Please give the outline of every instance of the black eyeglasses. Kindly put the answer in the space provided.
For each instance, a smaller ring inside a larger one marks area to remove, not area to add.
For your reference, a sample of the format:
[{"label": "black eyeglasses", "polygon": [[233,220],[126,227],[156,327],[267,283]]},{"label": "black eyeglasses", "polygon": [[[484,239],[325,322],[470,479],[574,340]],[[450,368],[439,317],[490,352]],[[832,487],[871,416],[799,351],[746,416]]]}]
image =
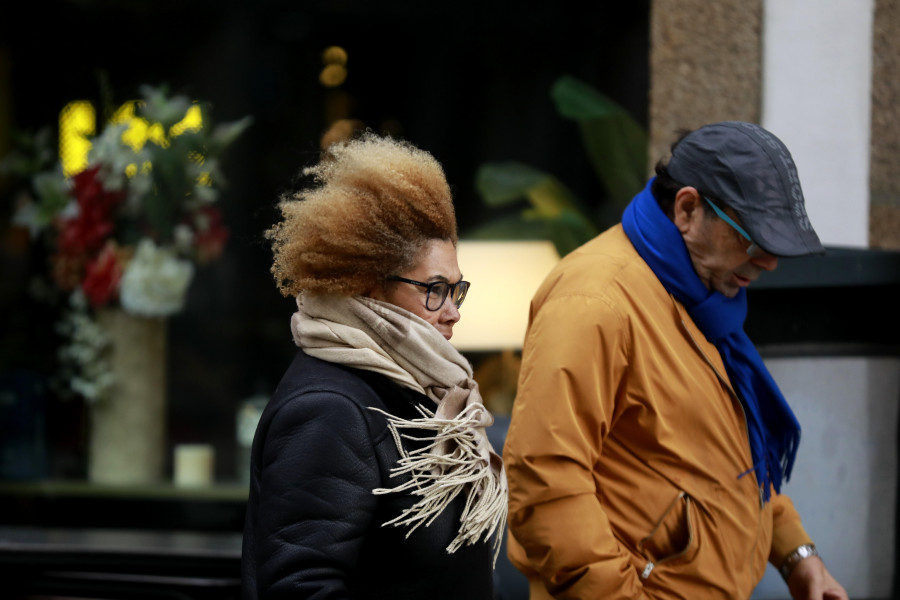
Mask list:
[{"label": "black eyeglasses", "polygon": [[452,303],[458,308],[462,305],[470,285],[468,281],[461,280],[454,284],[443,281],[438,281],[430,283],[425,283],[397,276],[389,276],[387,280],[402,282],[426,288],[426,308],[430,311],[438,311],[442,306],[449,295]]}]

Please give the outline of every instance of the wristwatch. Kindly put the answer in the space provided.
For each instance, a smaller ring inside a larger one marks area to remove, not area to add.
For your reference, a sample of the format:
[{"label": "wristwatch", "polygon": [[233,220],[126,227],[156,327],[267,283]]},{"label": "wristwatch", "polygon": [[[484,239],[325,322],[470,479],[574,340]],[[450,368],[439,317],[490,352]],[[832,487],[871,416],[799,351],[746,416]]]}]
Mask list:
[{"label": "wristwatch", "polygon": [[792,572],[799,562],[806,558],[820,556],[814,544],[803,544],[791,552],[785,559],[779,569],[784,580],[787,581]]}]

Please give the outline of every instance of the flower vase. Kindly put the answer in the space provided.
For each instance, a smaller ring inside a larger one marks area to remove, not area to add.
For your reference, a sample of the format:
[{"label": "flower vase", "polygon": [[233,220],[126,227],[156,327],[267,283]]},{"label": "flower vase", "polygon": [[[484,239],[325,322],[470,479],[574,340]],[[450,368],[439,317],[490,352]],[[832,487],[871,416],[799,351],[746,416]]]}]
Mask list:
[{"label": "flower vase", "polygon": [[153,484],[163,481],[166,434],[166,362],[167,322],[165,318],[146,318],[131,315],[120,309],[105,309],[98,312],[98,322],[109,339],[109,363],[113,378],[112,387],[90,405],[88,479],[98,484]]}]

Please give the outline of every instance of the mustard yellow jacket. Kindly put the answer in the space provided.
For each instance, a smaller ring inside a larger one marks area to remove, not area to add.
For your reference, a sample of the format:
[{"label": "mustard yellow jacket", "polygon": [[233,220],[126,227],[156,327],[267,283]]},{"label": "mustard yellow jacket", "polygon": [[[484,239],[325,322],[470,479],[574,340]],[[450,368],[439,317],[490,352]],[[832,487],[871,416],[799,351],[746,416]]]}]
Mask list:
[{"label": "mustard yellow jacket", "polygon": [[754,476],[744,414],[718,353],[691,320],[683,306],[667,292],[617,225],[564,258],[541,286],[532,302],[517,395],[503,453],[510,486],[509,557],[530,579],[532,600],[551,598],[605,600],[624,598],[685,599],[747,599],[763,575],[768,559],[777,565],[793,548],[810,541],[788,496],[775,495],[764,505]]}]

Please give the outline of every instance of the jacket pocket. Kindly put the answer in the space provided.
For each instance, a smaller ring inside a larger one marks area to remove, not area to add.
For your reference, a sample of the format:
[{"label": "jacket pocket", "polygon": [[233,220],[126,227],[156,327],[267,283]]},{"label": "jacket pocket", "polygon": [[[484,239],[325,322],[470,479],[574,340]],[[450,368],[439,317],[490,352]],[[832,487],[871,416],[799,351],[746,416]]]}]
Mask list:
[{"label": "jacket pocket", "polygon": [[642,579],[649,578],[654,568],[658,565],[679,559],[688,559],[696,548],[693,501],[689,495],[682,491],[675,497],[655,524],[649,534],[639,541],[637,548],[647,562],[641,574]]}]

